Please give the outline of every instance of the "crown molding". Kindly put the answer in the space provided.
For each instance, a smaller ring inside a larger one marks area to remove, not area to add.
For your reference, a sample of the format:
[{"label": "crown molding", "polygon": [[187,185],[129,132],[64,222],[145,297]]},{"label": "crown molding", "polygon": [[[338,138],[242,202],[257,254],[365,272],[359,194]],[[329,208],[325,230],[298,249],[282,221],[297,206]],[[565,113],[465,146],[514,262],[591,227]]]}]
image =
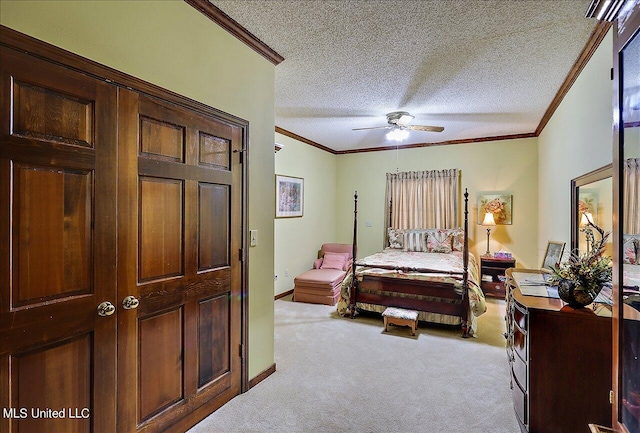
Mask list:
[{"label": "crown molding", "polygon": [[529,138],[535,138],[536,134],[532,132],[530,133],[513,134],[507,135],[453,140],[431,143],[418,143],[406,145],[390,146],[356,149],[337,151],[301,136],[276,126],[274,131],[276,132],[325,151],[335,155],[358,153],[362,153],[403,149],[428,147],[449,145],[478,143],[483,142],[509,140]]},{"label": "crown molding", "polygon": [[593,55],[608,32],[611,27],[612,23],[605,21],[600,21],[593,30],[586,44],[549,106],[543,116],[535,132],[535,136],[539,136],[558,107],[571,88],[574,83]]},{"label": "crown molding", "polygon": [[514,134],[499,136],[494,136],[475,138],[452,140],[430,143],[418,143],[406,145],[390,146],[349,150],[339,151],[335,152],[338,154],[346,154],[370,152],[383,151],[402,149],[418,148],[440,146],[448,145],[465,144],[477,143],[494,141],[510,140],[528,138],[535,138],[536,134],[532,132],[530,133]]},{"label": "crown molding", "polygon": [[251,33],[245,28],[230,17],[221,10],[207,0],[183,0],[188,4],[216,23],[237,38],[271,62],[272,64],[277,65],[283,61],[285,58],[274,50]]},{"label": "crown molding", "polygon": [[277,126],[275,126],[275,132],[287,136],[296,140],[310,145],[319,149],[323,150],[332,154],[338,154],[338,152],[330,148],[313,141],[306,138],[284,129]]}]

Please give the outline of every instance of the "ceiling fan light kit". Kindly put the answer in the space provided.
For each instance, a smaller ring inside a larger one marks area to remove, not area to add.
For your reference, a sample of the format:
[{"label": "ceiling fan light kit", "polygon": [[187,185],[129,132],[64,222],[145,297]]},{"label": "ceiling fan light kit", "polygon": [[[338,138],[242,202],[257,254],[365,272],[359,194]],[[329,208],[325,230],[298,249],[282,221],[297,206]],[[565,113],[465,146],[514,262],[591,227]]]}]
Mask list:
[{"label": "ceiling fan light kit", "polygon": [[394,140],[395,141],[400,142],[404,140],[409,137],[409,131],[405,129],[399,128],[394,128],[386,134],[386,138],[390,140]]},{"label": "ceiling fan light kit", "polygon": [[387,139],[399,142],[409,138],[409,130],[428,132],[442,132],[445,128],[437,126],[417,125],[410,126],[409,123],[416,117],[405,111],[394,111],[386,115],[388,125],[379,127],[355,128],[353,130],[390,129],[386,136]]},{"label": "ceiling fan light kit", "polygon": [[411,115],[407,112],[401,111],[396,112],[389,113],[385,116],[387,116],[387,120],[389,124],[395,124],[403,126],[407,125],[416,117]]}]

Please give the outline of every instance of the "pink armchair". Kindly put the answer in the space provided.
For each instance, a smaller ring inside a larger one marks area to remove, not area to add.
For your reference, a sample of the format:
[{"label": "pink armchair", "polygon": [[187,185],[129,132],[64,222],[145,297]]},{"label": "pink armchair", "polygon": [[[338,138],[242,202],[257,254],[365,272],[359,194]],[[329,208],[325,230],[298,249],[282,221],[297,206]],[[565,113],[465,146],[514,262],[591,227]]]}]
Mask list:
[{"label": "pink armchair", "polygon": [[294,292],[293,297],[294,301],[330,305],[336,305],[340,296],[341,284],[350,268],[352,260],[352,244],[327,243],[322,245],[319,255],[319,258],[315,261],[312,269],[297,276],[294,280]]}]

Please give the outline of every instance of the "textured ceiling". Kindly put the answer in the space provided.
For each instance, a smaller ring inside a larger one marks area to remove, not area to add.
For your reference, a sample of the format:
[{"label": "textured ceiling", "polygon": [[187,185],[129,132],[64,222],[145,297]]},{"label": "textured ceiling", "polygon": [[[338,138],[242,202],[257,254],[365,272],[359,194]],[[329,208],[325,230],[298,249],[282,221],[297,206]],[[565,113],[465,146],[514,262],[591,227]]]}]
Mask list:
[{"label": "textured ceiling", "polygon": [[209,1],[286,59],[275,68],[275,125],[336,151],[395,146],[395,142],[387,140],[385,130],[352,131],[353,128],[385,126],[387,112],[402,110],[416,116],[410,124],[444,126],[442,133],[412,131],[402,145],[533,133],[588,40],[598,21],[583,17],[591,0],[401,0],[211,0]]}]

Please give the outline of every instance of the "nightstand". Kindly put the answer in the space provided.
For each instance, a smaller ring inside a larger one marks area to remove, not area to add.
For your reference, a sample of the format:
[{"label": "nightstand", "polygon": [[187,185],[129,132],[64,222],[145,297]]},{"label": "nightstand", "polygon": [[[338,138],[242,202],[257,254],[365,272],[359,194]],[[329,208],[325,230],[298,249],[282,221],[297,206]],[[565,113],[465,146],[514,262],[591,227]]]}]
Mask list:
[{"label": "nightstand", "polygon": [[[486,297],[505,298],[505,285],[504,281],[506,269],[511,268],[516,266],[516,259],[505,259],[481,257],[481,287]],[[491,278],[490,282],[487,277]]]}]

